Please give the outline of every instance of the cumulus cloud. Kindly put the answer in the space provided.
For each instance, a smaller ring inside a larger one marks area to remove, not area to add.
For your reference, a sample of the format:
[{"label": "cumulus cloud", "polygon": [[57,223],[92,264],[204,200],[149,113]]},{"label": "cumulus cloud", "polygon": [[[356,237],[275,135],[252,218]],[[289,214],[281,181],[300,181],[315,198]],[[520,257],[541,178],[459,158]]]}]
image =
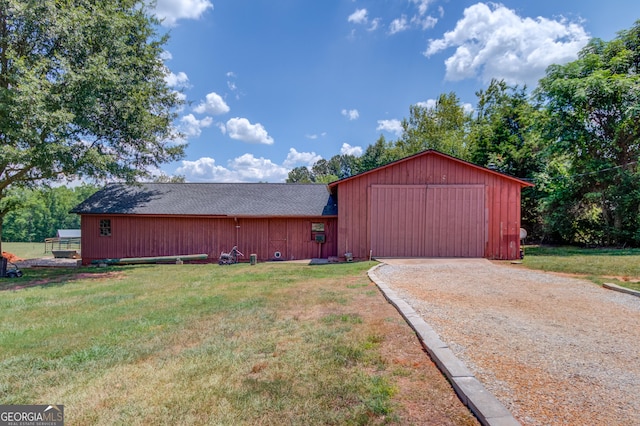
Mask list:
[{"label": "cumulus cloud", "polygon": [[157,0],[154,10],[155,15],[162,21],[162,25],[169,27],[174,27],[179,19],[198,19],[209,9],[213,9],[213,4],[207,0]]},{"label": "cumulus cloud", "polygon": [[424,55],[428,57],[451,47],[456,47],[455,53],[445,60],[446,72],[446,79],[452,81],[479,77],[486,82],[493,78],[503,79],[511,84],[515,83],[533,85],[543,76],[547,67],[552,64],[562,64],[575,59],[580,49],[586,45],[590,37],[582,26],[564,19],[552,20],[541,17],[535,19],[520,17],[512,10],[502,5],[478,3],[466,9],[461,20],[456,25],[455,29],[444,34],[443,38],[430,41]]},{"label": "cumulus cloud", "polygon": [[169,72],[165,77],[166,84],[170,87],[181,88],[185,88],[189,86],[189,79],[186,73],[182,72],[175,74],[173,72]]},{"label": "cumulus cloud", "polygon": [[[411,13],[411,18],[410,19],[404,14],[393,20],[389,26],[388,33],[392,35],[411,29],[417,28],[422,30],[426,30],[434,27],[439,19],[428,14],[429,6],[435,0],[410,0],[410,3],[418,10]],[[439,9],[441,15],[443,14],[442,9]]]},{"label": "cumulus cloud", "polygon": [[201,135],[202,129],[210,126],[213,122],[212,117],[206,117],[201,120],[196,119],[191,113],[181,118],[180,122],[179,129],[181,133],[188,137],[197,137]]},{"label": "cumulus cloud", "polygon": [[[347,18],[348,22],[359,25],[368,25],[367,31],[375,31],[379,26],[382,18],[375,18],[370,20],[368,16],[368,11],[364,8],[362,9],[358,9]],[[352,36],[354,33],[352,31]]]},{"label": "cumulus cloud", "polygon": [[392,133],[399,137],[402,135],[403,130],[401,121],[397,119],[392,119],[390,120],[378,120],[378,126],[375,130],[382,131]]},{"label": "cumulus cloud", "polygon": [[274,143],[274,140],[260,123],[251,124],[248,119],[236,117],[227,121],[226,126],[226,131],[230,138],[250,143],[254,143],[270,145]]},{"label": "cumulus cloud", "polygon": [[195,161],[191,161],[183,160],[181,166],[176,169],[176,174],[184,175],[187,182],[220,182],[224,183],[241,182],[256,182],[260,181],[279,182],[284,182],[288,175],[289,170],[285,167],[274,163],[270,160],[261,157],[257,158],[248,153],[228,161],[227,166],[217,165],[215,159],[208,157],[203,157]]},{"label": "cumulus cloud", "polygon": [[286,167],[278,165],[269,160],[262,157],[258,158],[255,157],[251,154],[247,153],[230,161],[228,166],[239,176],[241,181],[249,181],[253,180],[264,181],[284,181],[288,175],[289,170]]},{"label": "cumulus cloud", "polygon": [[358,9],[348,17],[348,22],[354,23],[357,24],[365,24],[368,22],[367,13],[368,15],[367,9],[362,8],[364,9]]},{"label": "cumulus cloud", "polygon": [[233,171],[221,166],[215,164],[215,159],[208,157],[204,157],[194,161],[183,160],[181,166],[176,169],[176,174],[184,175],[186,180],[190,182],[237,182],[239,181]]},{"label": "cumulus cloud", "polygon": [[426,101],[422,101],[415,104],[418,106],[424,108],[431,109],[436,107],[437,101],[434,99],[429,99]]},{"label": "cumulus cloud", "polygon": [[351,121],[355,120],[359,118],[359,113],[357,109],[347,110],[348,109],[343,109],[341,112],[342,115],[346,117]]},{"label": "cumulus cloud", "polygon": [[344,155],[352,155],[356,157],[362,156],[363,152],[363,151],[362,147],[358,146],[351,146],[351,145],[347,143],[343,143],[342,147],[341,148],[341,154]]},{"label": "cumulus cloud", "polygon": [[213,92],[206,95],[206,99],[193,109],[195,112],[200,114],[207,113],[214,115],[219,115],[224,114],[230,111],[230,109],[221,96],[214,92]]},{"label": "cumulus cloud", "polygon": [[293,168],[300,165],[311,166],[322,158],[322,157],[314,152],[298,152],[295,148],[290,148],[288,155],[283,164],[286,168]]},{"label": "cumulus cloud", "polygon": [[409,27],[408,21],[406,16],[403,15],[399,18],[397,18],[392,21],[389,28],[389,33],[393,35],[394,34],[407,30]]}]

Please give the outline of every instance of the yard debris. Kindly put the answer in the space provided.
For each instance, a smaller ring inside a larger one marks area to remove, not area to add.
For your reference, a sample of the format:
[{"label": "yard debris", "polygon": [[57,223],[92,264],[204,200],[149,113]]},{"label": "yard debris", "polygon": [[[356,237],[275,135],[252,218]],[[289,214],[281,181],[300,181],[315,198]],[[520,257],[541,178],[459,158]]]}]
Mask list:
[{"label": "yard debris", "polygon": [[2,251],[2,257],[4,257],[9,262],[13,263],[25,260],[21,258],[12,253],[8,252]]}]

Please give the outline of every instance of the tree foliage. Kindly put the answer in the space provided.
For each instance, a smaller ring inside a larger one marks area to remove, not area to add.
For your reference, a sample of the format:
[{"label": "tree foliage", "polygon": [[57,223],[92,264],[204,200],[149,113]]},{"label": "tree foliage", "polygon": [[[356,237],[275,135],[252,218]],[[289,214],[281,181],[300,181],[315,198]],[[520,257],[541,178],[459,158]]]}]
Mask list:
[{"label": "tree foliage", "polygon": [[106,0],[95,2],[76,0],[0,0],[0,219],[15,207],[15,203],[5,197],[10,188],[33,186],[40,183],[85,176],[133,181],[161,163],[177,160],[183,155],[184,147],[172,141],[177,137],[172,126],[175,108],[182,101],[165,83],[166,69],[161,59],[162,47],[167,38],[156,33],[156,21],[148,14],[145,2],[132,0]]},{"label": "tree foliage", "polygon": [[593,244],[609,244],[640,243],[639,225],[640,191],[638,162],[640,150],[640,20],[632,29],[620,32],[617,38],[610,42],[594,39],[581,52],[577,60],[567,64],[551,66],[540,83],[536,96],[547,113],[546,137],[550,142],[553,154],[568,159],[568,173],[572,182],[563,184],[563,188],[570,188],[560,200],[558,194],[552,194],[559,203],[547,203],[547,208],[562,208],[563,213],[574,218],[573,233],[567,233],[563,222],[548,222],[551,229],[565,234],[565,239]]},{"label": "tree foliage", "polygon": [[47,187],[39,189],[14,189],[9,191],[8,197],[13,198],[16,204],[16,208],[7,214],[4,220],[3,232],[5,239],[9,241],[32,242],[42,242],[45,238],[54,237],[58,229],[80,229],[80,216],[68,212],[99,189],[95,185],[82,185],[74,188],[68,188],[63,186],[57,187]]},{"label": "tree foliage", "polygon": [[396,147],[402,152],[403,156],[408,156],[429,149],[433,149],[465,160],[469,158],[469,144],[468,137],[471,121],[471,114],[467,112],[455,93],[441,94],[433,106],[414,105],[410,106],[410,116],[402,121],[403,134],[396,143]]}]

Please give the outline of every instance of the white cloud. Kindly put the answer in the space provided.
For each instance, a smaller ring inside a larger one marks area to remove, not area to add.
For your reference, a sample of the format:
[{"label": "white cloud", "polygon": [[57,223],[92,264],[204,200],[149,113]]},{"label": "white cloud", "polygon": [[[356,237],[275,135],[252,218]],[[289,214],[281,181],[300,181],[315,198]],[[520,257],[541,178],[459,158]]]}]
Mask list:
[{"label": "white cloud", "polygon": [[252,155],[247,153],[230,161],[229,166],[239,177],[241,181],[252,181],[256,180],[261,181],[283,181],[287,178],[289,170],[286,167],[278,165],[267,159],[261,157],[257,158]]},{"label": "white cloud", "polygon": [[194,108],[195,112],[200,114],[207,113],[214,115],[219,115],[224,114],[230,111],[229,107],[222,98],[221,96],[214,92],[213,92],[206,95],[206,100]]},{"label": "white cloud", "polygon": [[[434,99],[429,99],[426,101],[424,101],[416,103],[417,106],[428,109],[433,109],[437,106],[437,101]],[[474,109],[473,105],[469,103],[464,103],[461,105],[464,112],[468,114],[473,113]]]},{"label": "white cloud", "polygon": [[[354,24],[363,25],[368,25],[367,31],[375,31],[379,26],[381,22],[381,18],[376,18],[369,20],[368,15],[367,9],[358,9],[348,17],[347,21]],[[351,37],[355,36],[355,30],[352,30]]]},{"label": "white cloud", "polygon": [[415,16],[411,19],[411,23],[419,27],[423,30],[426,30],[432,28],[437,24],[438,20],[437,18],[430,16]]},{"label": "white cloud", "polygon": [[300,153],[291,148],[284,163],[280,165],[262,157],[257,158],[253,154],[247,153],[228,161],[226,166],[216,164],[215,158],[203,157],[195,161],[183,160],[181,166],[176,169],[175,174],[184,175],[187,182],[256,182],[260,181],[277,182],[284,182],[288,176],[289,171],[298,164],[311,165],[322,157],[314,153]]},{"label": "white cloud", "polygon": [[174,72],[169,72],[165,77],[166,82],[169,87],[184,88],[189,87],[189,78],[185,72],[180,72],[177,74],[172,73]]},{"label": "white cloud", "polygon": [[437,101],[434,99],[429,99],[426,101],[419,102],[415,105],[422,107],[423,108],[431,109],[435,108]]},{"label": "white cloud", "polygon": [[351,145],[347,143],[343,143],[342,147],[341,148],[341,154],[344,155],[352,155],[356,157],[362,156],[363,152],[363,151],[362,147],[358,146],[351,146]]},{"label": "white cloud", "polygon": [[351,121],[355,120],[359,118],[359,113],[357,109],[347,110],[348,109],[343,109],[341,112],[342,115],[346,117]]},{"label": "white cloud", "polygon": [[418,6],[418,12],[421,16],[426,14],[427,13],[429,4],[433,2],[433,0],[409,0],[413,3],[417,4]]},{"label": "white cloud", "polygon": [[390,133],[394,133],[398,137],[402,135],[403,130],[401,121],[397,119],[392,119],[390,120],[378,120],[378,126],[376,130],[380,131],[385,131]]},{"label": "white cloud", "polygon": [[314,152],[299,152],[293,148],[290,148],[288,155],[283,164],[284,167],[292,168],[300,165],[311,166],[319,160],[323,158]]},{"label": "white cloud", "polygon": [[371,20],[369,28],[367,30],[371,32],[376,30],[379,26],[381,22],[381,18],[376,18],[372,20]]},{"label": "white cloud", "polygon": [[502,5],[479,3],[465,9],[463,18],[456,24],[455,29],[444,34],[443,39],[431,40],[424,55],[429,57],[450,47],[456,47],[455,53],[446,60],[446,79],[453,81],[478,77],[486,82],[493,78],[503,79],[509,83],[535,85],[539,78],[543,76],[547,67],[552,64],[562,64],[575,59],[580,49],[585,46],[590,37],[582,26],[565,20],[551,20],[541,17],[535,19],[519,17],[514,11]]},{"label": "white cloud", "polygon": [[185,136],[190,137],[197,137],[201,135],[202,129],[210,126],[213,122],[212,117],[206,117],[201,120],[196,119],[191,113],[181,118],[180,123],[179,129]]},{"label": "white cloud", "polygon": [[162,21],[162,25],[172,27],[176,25],[178,20],[183,19],[199,19],[209,8],[213,9],[213,4],[208,0],[157,0],[154,10],[156,16]]},{"label": "white cloud", "polygon": [[270,145],[274,143],[274,140],[260,123],[252,124],[245,118],[240,118],[236,117],[227,121],[226,126],[226,131],[232,139],[240,140],[246,142],[264,144]]},{"label": "white cloud", "polygon": [[389,34],[391,34],[392,35],[406,30],[409,29],[409,25],[407,19],[405,15],[402,15],[401,17],[393,20],[390,25],[389,30]]},{"label": "white cloud", "polygon": [[367,9],[362,8],[364,9],[358,9],[348,17],[348,22],[354,23],[357,24],[365,24],[368,22],[367,13],[368,15]]},{"label": "white cloud", "polygon": [[305,138],[312,140],[316,140],[320,137],[325,137],[327,133],[325,132],[323,132],[319,134],[307,134],[306,133]]},{"label": "white cloud", "polygon": [[183,160],[182,165],[176,169],[176,174],[184,175],[186,180],[190,182],[206,181],[213,182],[238,182],[239,180],[234,172],[222,166],[216,166],[214,158],[204,157],[194,161]]}]

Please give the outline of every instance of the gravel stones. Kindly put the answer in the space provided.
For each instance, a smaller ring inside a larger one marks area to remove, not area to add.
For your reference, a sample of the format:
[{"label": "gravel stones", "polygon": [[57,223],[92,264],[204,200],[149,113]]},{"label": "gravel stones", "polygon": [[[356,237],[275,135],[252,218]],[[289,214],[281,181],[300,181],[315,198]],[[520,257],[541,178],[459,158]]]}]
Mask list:
[{"label": "gravel stones", "polygon": [[482,383],[523,425],[545,425],[640,424],[640,312],[640,298],[607,290],[587,281],[477,259],[467,260],[439,260],[392,262],[377,269],[375,274],[410,305],[439,335]]}]

